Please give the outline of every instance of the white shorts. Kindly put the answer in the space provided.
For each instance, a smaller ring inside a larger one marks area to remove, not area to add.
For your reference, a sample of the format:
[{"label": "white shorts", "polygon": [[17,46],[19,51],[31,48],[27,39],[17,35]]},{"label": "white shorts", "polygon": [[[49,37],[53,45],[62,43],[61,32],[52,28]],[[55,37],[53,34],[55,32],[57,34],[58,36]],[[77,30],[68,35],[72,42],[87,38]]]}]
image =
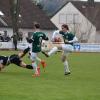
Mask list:
[{"label": "white shorts", "polygon": [[68,44],[62,44],[62,50],[64,51],[64,55],[65,54],[72,52],[74,49],[72,45]]},{"label": "white shorts", "polygon": [[30,59],[33,61],[35,61],[37,57],[37,53],[31,52]]}]

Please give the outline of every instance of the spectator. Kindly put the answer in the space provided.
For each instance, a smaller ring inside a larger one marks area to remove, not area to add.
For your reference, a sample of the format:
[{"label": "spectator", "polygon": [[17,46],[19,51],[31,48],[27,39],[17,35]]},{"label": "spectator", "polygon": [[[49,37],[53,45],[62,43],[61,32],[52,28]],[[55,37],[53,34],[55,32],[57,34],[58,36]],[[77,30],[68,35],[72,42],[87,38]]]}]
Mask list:
[{"label": "spectator", "polygon": [[18,38],[17,40],[17,35],[14,34],[14,35],[10,37],[13,38],[14,49],[17,50],[17,42]]},{"label": "spectator", "polygon": [[2,35],[0,33],[0,42],[4,42],[4,39]]},{"label": "spectator", "polygon": [[23,41],[23,33],[20,29],[19,32],[19,41]]}]

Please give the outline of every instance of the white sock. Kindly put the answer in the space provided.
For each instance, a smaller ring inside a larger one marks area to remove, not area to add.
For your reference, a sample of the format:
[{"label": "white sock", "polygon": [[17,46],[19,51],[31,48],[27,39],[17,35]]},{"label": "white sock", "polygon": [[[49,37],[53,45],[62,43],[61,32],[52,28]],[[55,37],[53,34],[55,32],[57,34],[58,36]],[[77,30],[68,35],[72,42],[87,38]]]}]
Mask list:
[{"label": "white sock", "polygon": [[57,52],[58,50],[58,48],[57,47],[53,47],[48,53],[49,56]]},{"label": "white sock", "polygon": [[42,60],[38,57],[36,57],[36,61],[37,59],[40,63],[41,61]]},{"label": "white sock", "polygon": [[33,62],[32,64],[33,70],[34,68],[35,73],[37,73],[37,66],[36,62]]},{"label": "white sock", "polygon": [[67,59],[64,63],[64,72],[70,72],[69,67]]}]

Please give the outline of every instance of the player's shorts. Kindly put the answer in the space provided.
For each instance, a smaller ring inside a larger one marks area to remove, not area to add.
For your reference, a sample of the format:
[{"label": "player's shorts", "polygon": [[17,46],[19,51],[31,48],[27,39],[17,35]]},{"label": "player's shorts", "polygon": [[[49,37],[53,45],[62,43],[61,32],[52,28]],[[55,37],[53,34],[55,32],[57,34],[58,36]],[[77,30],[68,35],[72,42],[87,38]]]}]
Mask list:
[{"label": "player's shorts", "polygon": [[64,54],[66,54],[72,52],[74,49],[72,45],[68,44],[62,44],[62,48],[64,52]]},{"label": "player's shorts", "polygon": [[4,56],[0,56],[0,64],[5,65],[7,64],[8,57]]},{"label": "player's shorts", "polygon": [[20,65],[22,61],[19,57],[18,55],[14,54],[15,55],[11,55],[9,58],[11,64],[12,63],[16,65],[20,66]]},{"label": "player's shorts", "polygon": [[35,61],[37,56],[37,53],[31,52],[30,59],[33,61]]}]

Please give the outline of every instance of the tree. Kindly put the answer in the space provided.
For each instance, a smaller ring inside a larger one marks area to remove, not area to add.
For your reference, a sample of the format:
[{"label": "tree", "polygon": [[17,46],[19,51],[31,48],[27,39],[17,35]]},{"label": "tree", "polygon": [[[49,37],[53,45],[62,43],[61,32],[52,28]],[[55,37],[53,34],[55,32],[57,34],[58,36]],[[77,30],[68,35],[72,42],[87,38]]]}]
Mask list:
[{"label": "tree", "polygon": [[19,11],[19,0],[9,0],[10,6],[10,12],[12,20],[13,34],[18,36],[18,25]]},{"label": "tree", "polygon": [[9,0],[10,6],[10,12],[12,20],[13,34],[12,39],[13,37],[13,43],[15,47],[15,50],[17,50],[17,42],[19,37],[18,32],[18,25],[19,11],[19,0]]}]

